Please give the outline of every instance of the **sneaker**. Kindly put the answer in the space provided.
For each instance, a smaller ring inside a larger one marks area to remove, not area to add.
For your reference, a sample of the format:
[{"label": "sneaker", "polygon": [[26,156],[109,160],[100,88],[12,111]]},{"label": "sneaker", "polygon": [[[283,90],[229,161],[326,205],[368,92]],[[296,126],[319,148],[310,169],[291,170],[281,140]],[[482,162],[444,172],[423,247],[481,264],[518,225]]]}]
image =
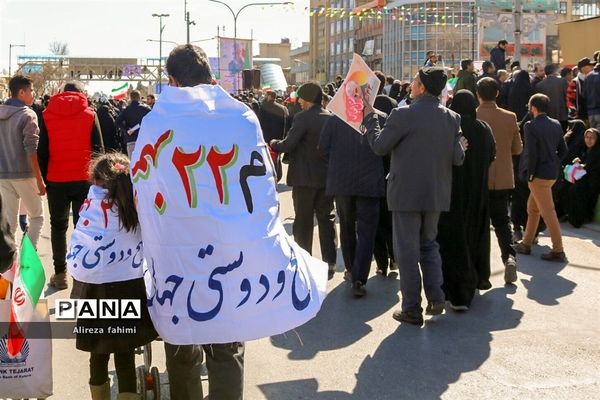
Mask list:
[{"label": "sneaker", "polygon": [[68,288],[67,277],[66,272],[55,274],[51,276],[49,284],[53,287],[58,290],[63,290]]},{"label": "sneaker", "polygon": [[511,255],[509,257],[505,263],[505,268],[504,279],[506,284],[510,284],[516,282],[517,280],[517,265],[515,257]]},{"label": "sneaker", "polygon": [[469,310],[469,307],[465,305],[456,305],[452,303],[450,303],[450,307],[453,311],[460,312],[464,312]]},{"label": "sneaker", "polygon": [[445,308],[445,303],[441,302],[443,303],[428,303],[428,304],[426,308],[426,315],[438,315],[442,314]]},{"label": "sneaker", "polygon": [[392,315],[394,319],[400,322],[405,322],[414,325],[419,326],[423,326],[423,318],[421,314],[416,312],[412,312],[408,311],[406,312],[399,310],[395,310]]},{"label": "sneaker", "polygon": [[336,264],[329,264],[328,272],[331,274],[335,273],[336,271]]},{"label": "sneaker", "polygon": [[522,241],[514,245],[513,246],[514,250],[518,253],[520,254],[529,255],[531,254],[531,246],[527,245],[525,245]]},{"label": "sneaker", "polygon": [[398,270],[398,266],[396,262],[394,261],[392,261],[390,266],[390,270]]},{"label": "sneaker", "polygon": [[383,276],[383,277],[387,276],[388,270],[387,268],[377,268],[376,273]]},{"label": "sneaker", "polygon": [[566,256],[564,252],[556,252],[552,251],[548,253],[541,255],[541,259],[547,261],[563,262],[567,262],[568,261]]},{"label": "sneaker", "polygon": [[482,290],[488,290],[492,288],[492,285],[490,281],[488,280],[483,280],[479,282],[477,286],[477,289]]},{"label": "sneaker", "polygon": [[353,295],[356,297],[362,297],[366,295],[367,294],[365,286],[362,282],[358,281],[356,281],[353,285]]}]

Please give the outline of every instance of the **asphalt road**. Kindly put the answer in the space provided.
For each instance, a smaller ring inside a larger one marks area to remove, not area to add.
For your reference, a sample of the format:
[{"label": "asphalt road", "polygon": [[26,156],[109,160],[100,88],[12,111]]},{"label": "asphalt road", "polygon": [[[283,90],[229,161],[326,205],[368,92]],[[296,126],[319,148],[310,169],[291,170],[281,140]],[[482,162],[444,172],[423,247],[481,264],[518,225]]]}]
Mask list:
[{"label": "asphalt road", "polygon": [[[565,248],[570,261],[568,265],[543,262],[536,256],[548,249],[551,240],[543,235],[532,256],[520,256],[517,285],[503,286],[503,271],[498,248],[492,234],[492,289],[477,295],[469,312],[460,314],[448,311],[443,315],[427,320],[423,328],[401,325],[390,317],[399,300],[399,283],[396,273],[384,278],[373,273],[367,285],[368,295],[361,299],[353,298],[348,284],[343,281],[341,255],[338,251],[338,272],[329,283],[329,294],[318,316],[307,324],[285,334],[247,343],[244,398],[278,400],[307,399],[322,400],[387,399],[600,399],[600,320],[597,316],[600,302],[600,232],[594,226],[576,230],[563,225]],[[67,400],[88,399],[88,354],[76,350],[74,340],[58,339],[53,342],[54,399]],[[153,364],[160,370],[162,399],[169,399],[162,342],[153,342]],[[281,186],[281,216],[289,233],[294,216],[289,188]],[[39,248],[48,278],[52,272],[49,227],[47,222]],[[55,298],[68,298],[70,290],[55,292],[49,288],[46,293],[52,307]],[[111,360],[111,374],[113,399],[117,392],[114,368]],[[316,230],[314,254],[320,254]],[[137,365],[143,365],[142,356],[137,356]]]}]

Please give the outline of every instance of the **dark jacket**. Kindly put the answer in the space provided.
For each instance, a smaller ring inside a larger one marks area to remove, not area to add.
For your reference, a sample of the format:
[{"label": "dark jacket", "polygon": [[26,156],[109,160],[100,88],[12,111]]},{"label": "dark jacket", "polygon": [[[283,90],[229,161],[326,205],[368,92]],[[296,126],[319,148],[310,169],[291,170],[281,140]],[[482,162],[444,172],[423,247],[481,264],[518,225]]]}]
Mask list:
[{"label": "dark jacket", "polygon": [[568,121],[568,112],[566,102],[568,83],[566,79],[552,75],[550,75],[538,84],[536,88],[537,92],[544,94],[550,98],[550,103],[548,112],[548,116],[559,121]]},{"label": "dark jacket", "polygon": [[375,154],[382,155],[391,153],[391,163],[387,189],[387,200],[390,211],[418,212],[429,211],[449,211],[452,180],[452,165],[462,165],[465,154],[459,142],[461,134],[459,115],[440,104],[439,99],[427,93],[414,100],[411,105],[394,109],[389,116],[383,129],[379,126],[379,117],[372,113],[365,118],[366,136]]},{"label": "dark jacket", "polygon": [[279,141],[272,146],[273,150],[279,153],[289,153],[289,164],[287,178],[287,186],[293,186],[320,188],[325,188],[326,182],[327,165],[326,161],[318,152],[318,145],[321,131],[326,122],[331,116],[330,112],[324,109],[319,105],[316,105],[308,110],[297,113],[294,118],[292,125],[285,139]]},{"label": "dark jacket", "polygon": [[506,70],[505,50],[499,47],[495,47],[491,50],[490,55],[490,60],[494,65],[497,71],[498,70],[502,69]]},{"label": "dark jacket", "polygon": [[135,142],[137,140],[139,129],[138,129],[130,135],[126,131],[130,129],[141,123],[143,118],[151,109],[147,105],[138,103],[137,101],[132,101],[130,105],[117,117],[116,121],[116,125],[124,129],[125,131],[125,143]]},{"label": "dark jacket", "polygon": [[585,80],[582,80],[580,76],[574,79],[576,80],[576,90],[577,96],[576,98],[577,116],[580,119],[588,119],[587,105],[584,93],[584,86]]},{"label": "dark jacket", "polygon": [[542,114],[524,124],[524,150],[521,156],[520,163],[520,175],[530,181],[536,178],[548,180],[557,180],[561,169],[561,161],[567,154],[567,147],[563,135],[562,127],[558,121],[549,117],[545,114]]},{"label": "dark jacket", "polygon": [[[332,116],[324,126],[320,136],[319,150],[323,157],[328,160],[326,195],[341,196],[385,197],[384,184],[384,169],[382,157],[374,153],[365,137],[359,133],[349,125],[336,116]],[[384,125],[387,116],[383,113],[378,112],[380,126]]]},{"label": "dark jacket", "polygon": [[586,103],[588,116],[596,115],[600,115],[600,71],[595,70],[586,77],[584,82],[583,89],[583,94]]},{"label": "dark jacket", "polygon": [[476,95],[476,80],[477,76],[472,72],[465,70],[460,70],[458,73],[458,79],[456,83],[455,87],[453,91],[455,93],[460,90],[464,89],[468,90],[472,92],[475,97]]},{"label": "dark jacket", "polygon": [[265,101],[262,104],[258,115],[263,134],[264,139],[267,144],[273,139],[283,139],[286,129],[286,121],[289,114],[287,108],[275,102]]},{"label": "dark jacket", "polygon": [[6,219],[3,211],[2,198],[1,191],[0,194],[0,273],[4,273],[11,267],[13,259],[15,255],[16,251],[16,246],[13,238],[10,233],[10,228]]},{"label": "dark jacket", "polygon": [[102,134],[105,150],[121,150],[121,142],[122,140],[118,134],[117,136],[117,131],[115,123],[115,116],[113,112],[108,104],[102,104],[97,107],[96,111],[98,118]]}]

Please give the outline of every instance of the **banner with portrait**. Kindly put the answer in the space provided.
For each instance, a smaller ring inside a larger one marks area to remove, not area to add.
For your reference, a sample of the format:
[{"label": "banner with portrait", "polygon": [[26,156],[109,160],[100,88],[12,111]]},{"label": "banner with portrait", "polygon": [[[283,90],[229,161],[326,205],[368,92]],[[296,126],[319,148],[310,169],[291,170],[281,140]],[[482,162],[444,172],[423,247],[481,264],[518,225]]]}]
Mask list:
[{"label": "banner with portrait", "polygon": [[380,85],[379,79],[358,54],[354,54],[351,66],[342,85],[326,108],[354,128],[357,132],[362,133],[360,128],[363,118],[363,98],[371,105],[373,105]]},{"label": "banner with portrait", "polygon": [[247,39],[219,37],[219,74],[220,78],[219,83],[228,92],[234,92],[242,88],[241,72],[245,69],[252,69],[252,41]]}]

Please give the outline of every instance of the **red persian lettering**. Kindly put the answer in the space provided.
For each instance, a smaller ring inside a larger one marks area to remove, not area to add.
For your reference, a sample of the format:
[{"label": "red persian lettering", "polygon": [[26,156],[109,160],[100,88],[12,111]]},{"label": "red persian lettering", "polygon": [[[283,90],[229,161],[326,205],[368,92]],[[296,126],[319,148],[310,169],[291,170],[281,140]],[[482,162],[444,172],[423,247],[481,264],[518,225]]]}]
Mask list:
[{"label": "red persian lettering", "polygon": [[161,150],[169,143],[170,143],[173,137],[173,130],[167,130],[158,138],[155,144],[146,144],[142,149],[138,161],[133,165],[132,171],[133,181],[136,182],[140,179],[147,179],[150,171],[150,163],[155,169],[158,165],[158,160]]},{"label": "red persian lettering", "polygon": [[205,151],[204,146],[200,146],[197,151],[190,153],[185,153],[182,148],[178,147],[173,151],[172,161],[181,179],[185,191],[188,204],[191,208],[195,208],[197,205],[197,197],[195,181],[193,171],[204,163],[204,159]]},{"label": "red persian lettering", "polygon": [[219,197],[220,204],[228,204],[229,202],[226,170],[233,165],[234,165],[237,160],[238,151],[238,147],[235,143],[229,152],[225,153],[221,153],[216,146],[212,146],[210,152],[208,153],[207,160],[214,178]]}]

